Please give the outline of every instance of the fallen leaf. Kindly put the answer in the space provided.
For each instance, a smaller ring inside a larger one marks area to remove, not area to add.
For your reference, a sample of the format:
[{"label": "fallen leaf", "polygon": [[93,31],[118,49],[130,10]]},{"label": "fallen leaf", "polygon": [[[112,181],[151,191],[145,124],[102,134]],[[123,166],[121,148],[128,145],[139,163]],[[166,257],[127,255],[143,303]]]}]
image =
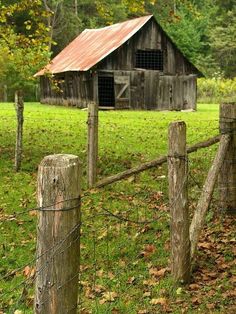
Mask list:
[{"label": "fallen leaf", "polygon": [[159,270],[156,268],[150,268],[149,270],[149,274],[154,276],[157,277],[163,277],[165,274],[169,269],[170,268],[163,268]]},{"label": "fallen leaf", "polygon": [[29,212],[29,215],[32,216],[37,216],[37,214],[38,214],[36,210],[33,210]]},{"label": "fallen leaf", "polygon": [[204,242],[200,242],[198,245],[198,247],[206,249],[210,249],[212,245],[210,244],[212,243]]},{"label": "fallen leaf", "polygon": [[106,293],[105,291],[102,295],[102,299],[98,302],[101,304],[103,304],[107,302],[114,302],[116,297],[118,296],[116,292],[112,292],[108,291]]},{"label": "fallen leaf", "polygon": [[98,240],[104,239],[107,235],[108,234],[106,229],[105,232],[104,230],[100,236],[98,236]]},{"label": "fallen leaf", "polygon": [[128,278],[127,282],[128,284],[132,284],[135,280],[135,279],[134,275],[133,277]]},{"label": "fallen leaf", "polygon": [[158,283],[159,282],[153,279],[148,279],[143,281],[143,285],[152,286],[156,286]]},{"label": "fallen leaf", "polygon": [[191,299],[192,303],[197,304],[201,303],[200,302],[198,297],[194,297]]},{"label": "fallen leaf", "polygon": [[189,287],[190,290],[197,290],[201,287],[197,284],[190,284]]},{"label": "fallen leaf", "polygon": [[36,273],[34,266],[32,269],[30,266],[26,266],[23,270],[23,275],[28,278],[31,278],[35,275],[35,271]]},{"label": "fallen leaf", "polygon": [[236,283],[236,275],[233,275],[229,280],[230,282],[235,283]]},{"label": "fallen leaf", "polygon": [[115,276],[110,270],[108,273],[108,278],[112,280],[113,278],[114,280]]},{"label": "fallen leaf", "polygon": [[31,268],[28,266],[26,266],[23,271],[24,276],[27,277],[28,277],[29,273],[30,275]]},{"label": "fallen leaf", "polygon": [[87,287],[85,291],[85,296],[90,299],[95,299],[95,295],[90,287]]},{"label": "fallen leaf", "polygon": [[176,294],[179,295],[182,293],[183,290],[180,286],[178,289],[177,287]]},{"label": "fallen leaf", "polygon": [[144,250],[139,254],[144,257],[148,257],[149,256],[155,252],[156,248],[154,245],[150,244],[146,245],[144,248]]},{"label": "fallen leaf", "polygon": [[162,306],[167,304],[167,299],[165,298],[158,298],[156,299],[152,299],[150,302],[150,304],[155,305],[159,304],[162,305]]},{"label": "fallen leaf", "polygon": [[207,304],[206,307],[210,310],[214,309],[215,308],[215,304],[211,303]]}]

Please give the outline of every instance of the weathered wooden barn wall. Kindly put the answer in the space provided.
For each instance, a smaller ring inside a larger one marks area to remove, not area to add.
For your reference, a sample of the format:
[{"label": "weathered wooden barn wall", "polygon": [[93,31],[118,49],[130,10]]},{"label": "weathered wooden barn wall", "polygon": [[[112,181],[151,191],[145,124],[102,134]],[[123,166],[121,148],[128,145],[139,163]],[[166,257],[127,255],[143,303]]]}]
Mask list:
[{"label": "weathered wooden barn wall", "polygon": [[151,110],[184,110],[191,109],[196,110],[196,102],[197,92],[196,75],[162,75],[159,71],[147,70],[123,71],[102,71],[97,73],[101,75],[114,76],[115,94],[116,109]]},{"label": "weathered wooden barn wall", "polygon": [[55,87],[53,81],[49,77],[45,76],[40,76],[41,103],[54,104],[60,105],[75,106],[83,108],[87,106],[89,102],[93,100],[93,74],[89,72],[66,72],[55,75],[53,79],[56,83]]}]

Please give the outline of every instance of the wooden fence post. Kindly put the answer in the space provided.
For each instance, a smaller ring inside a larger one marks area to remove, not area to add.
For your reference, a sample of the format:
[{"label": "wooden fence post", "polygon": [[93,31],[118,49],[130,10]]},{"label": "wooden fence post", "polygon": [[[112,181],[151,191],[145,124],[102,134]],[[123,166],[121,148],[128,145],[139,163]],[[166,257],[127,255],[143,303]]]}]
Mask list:
[{"label": "wooden fence post", "polygon": [[80,210],[81,180],[81,165],[77,156],[60,154],[45,157],[39,166],[38,177],[38,205],[40,209],[38,222],[37,243],[35,300],[34,309],[36,314],[54,314],[77,313],[78,283],[80,255]]},{"label": "wooden fence post", "polygon": [[222,166],[220,171],[218,184],[219,188],[220,208],[227,211],[228,213],[232,213],[236,214],[236,103],[226,103],[220,105],[220,133],[223,134],[227,133],[231,135],[231,139],[228,148],[225,159]]},{"label": "wooden fence post", "polygon": [[22,159],[23,139],[23,133],[24,113],[24,106],[23,95],[22,91],[16,91],[15,94],[15,106],[17,117],[17,124],[16,137],[15,156],[15,169],[18,173],[19,169],[20,171]]},{"label": "wooden fence post", "polygon": [[169,197],[171,217],[171,271],[175,281],[188,282],[190,278],[190,251],[189,228],[188,197],[187,183],[188,177],[188,166],[186,146],[186,124],[182,121],[178,121],[170,124],[169,129],[169,145],[168,168],[169,192]]},{"label": "wooden fence post", "polygon": [[7,85],[4,85],[3,88],[3,101],[6,102],[8,101],[8,96]]},{"label": "wooden fence post", "polygon": [[88,136],[87,157],[87,177],[88,187],[90,188],[94,186],[96,182],[97,178],[97,171],[98,149],[98,104],[95,102],[91,102],[88,106],[88,122],[87,120],[88,128]]}]

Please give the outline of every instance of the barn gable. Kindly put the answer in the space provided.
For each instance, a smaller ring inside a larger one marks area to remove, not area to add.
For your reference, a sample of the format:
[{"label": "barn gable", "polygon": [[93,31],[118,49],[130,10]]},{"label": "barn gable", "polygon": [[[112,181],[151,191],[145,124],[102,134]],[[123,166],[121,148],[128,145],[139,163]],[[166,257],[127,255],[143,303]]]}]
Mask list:
[{"label": "barn gable", "polygon": [[[166,75],[185,74],[196,74],[202,77],[202,74],[183,54],[177,47],[156,21],[152,15],[151,18],[127,41],[102,60],[95,66],[99,69],[105,69],[103,68],[114,70],[132,70],[139,67],[136,63],[137,59],[137,52],[143,53],[143,59],[148,59],[148,54],[152,54],[152,51],[162,53],[163,69],[159,71]],[[154,59],[151,55],[149,59]],[[151,64],[149,69],[152,69]]]}]

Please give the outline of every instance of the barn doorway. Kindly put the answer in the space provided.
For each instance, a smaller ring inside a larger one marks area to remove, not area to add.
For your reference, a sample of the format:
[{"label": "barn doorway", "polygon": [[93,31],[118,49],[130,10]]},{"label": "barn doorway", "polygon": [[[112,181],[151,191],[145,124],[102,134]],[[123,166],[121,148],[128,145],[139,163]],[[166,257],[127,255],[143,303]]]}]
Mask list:
[{"label": "barn doorway", "polygon": [[109,108],[114,108],[115,106],[115,102],[114,83],[114,77],[112,76],[105,76],[101,75],[99,76],[98,77],[98,93],[99,103],[99,107]]}]

